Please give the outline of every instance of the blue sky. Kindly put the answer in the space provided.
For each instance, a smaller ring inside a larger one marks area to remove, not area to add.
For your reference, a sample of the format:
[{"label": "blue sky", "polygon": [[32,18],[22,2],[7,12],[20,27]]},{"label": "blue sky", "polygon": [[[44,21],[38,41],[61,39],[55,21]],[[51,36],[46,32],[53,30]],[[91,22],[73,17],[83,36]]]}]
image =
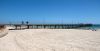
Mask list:
[{"label": "blue sky", "polygon": [[100,24],[100,0],[0,0],[0,23],[7,23],[11,22],[14,23],[20,23],[22,21],[29,21],[31,23],[52,23],[50,24],[55,23],[65,23],[63,24],[72,23],[87,23]]}]

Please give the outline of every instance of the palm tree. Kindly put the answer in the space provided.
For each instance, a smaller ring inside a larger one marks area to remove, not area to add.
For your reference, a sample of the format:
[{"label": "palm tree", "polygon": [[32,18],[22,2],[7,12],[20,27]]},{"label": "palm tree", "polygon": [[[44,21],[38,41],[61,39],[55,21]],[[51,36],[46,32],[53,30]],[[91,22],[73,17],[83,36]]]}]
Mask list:
[{"label": "palm tree", "polygon": [[29,23],[27,20],[26,22],[27,26]]}]

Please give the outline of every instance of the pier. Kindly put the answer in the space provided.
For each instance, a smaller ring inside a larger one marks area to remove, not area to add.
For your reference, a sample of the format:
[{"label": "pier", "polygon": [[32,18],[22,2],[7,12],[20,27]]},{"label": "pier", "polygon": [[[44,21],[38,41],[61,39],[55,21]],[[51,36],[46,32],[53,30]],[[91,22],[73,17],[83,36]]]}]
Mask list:
[{"label": "pier", "polygon": [[72,29],[76,28],[85,27],[92,26],[92,24],[29,24],[27,25],[17,24],[12,25],[16,28],[14,29]]}]

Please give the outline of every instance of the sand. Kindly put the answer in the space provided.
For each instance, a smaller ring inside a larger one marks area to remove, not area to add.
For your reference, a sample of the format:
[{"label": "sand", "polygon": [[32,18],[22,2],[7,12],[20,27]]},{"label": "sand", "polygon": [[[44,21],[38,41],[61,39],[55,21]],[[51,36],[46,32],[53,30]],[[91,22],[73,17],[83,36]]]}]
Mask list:
[{"label": "sand", "polygon": [[0,25],[0,38],[1,38],[8,34],[8,29],[5,27]]},{"label": "sand", "polygon": [[71,29],[27,29],[25,30],[9,30],[8,34],[1,38],[0,39],[0,51],[100,51],[100,30],[96,31],[87,30]]}]

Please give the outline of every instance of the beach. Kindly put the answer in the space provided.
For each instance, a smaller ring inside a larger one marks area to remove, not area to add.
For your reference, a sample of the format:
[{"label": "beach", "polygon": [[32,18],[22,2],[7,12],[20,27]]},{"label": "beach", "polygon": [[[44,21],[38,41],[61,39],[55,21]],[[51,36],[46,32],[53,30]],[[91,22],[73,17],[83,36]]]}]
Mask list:
[{"label": "beach", "polygon": [[0,51],[100,51],[100,30],[96,31],[89,30],[75,29],[27,29],[23,30],[8,30],[8,34],[0,38]]}]

